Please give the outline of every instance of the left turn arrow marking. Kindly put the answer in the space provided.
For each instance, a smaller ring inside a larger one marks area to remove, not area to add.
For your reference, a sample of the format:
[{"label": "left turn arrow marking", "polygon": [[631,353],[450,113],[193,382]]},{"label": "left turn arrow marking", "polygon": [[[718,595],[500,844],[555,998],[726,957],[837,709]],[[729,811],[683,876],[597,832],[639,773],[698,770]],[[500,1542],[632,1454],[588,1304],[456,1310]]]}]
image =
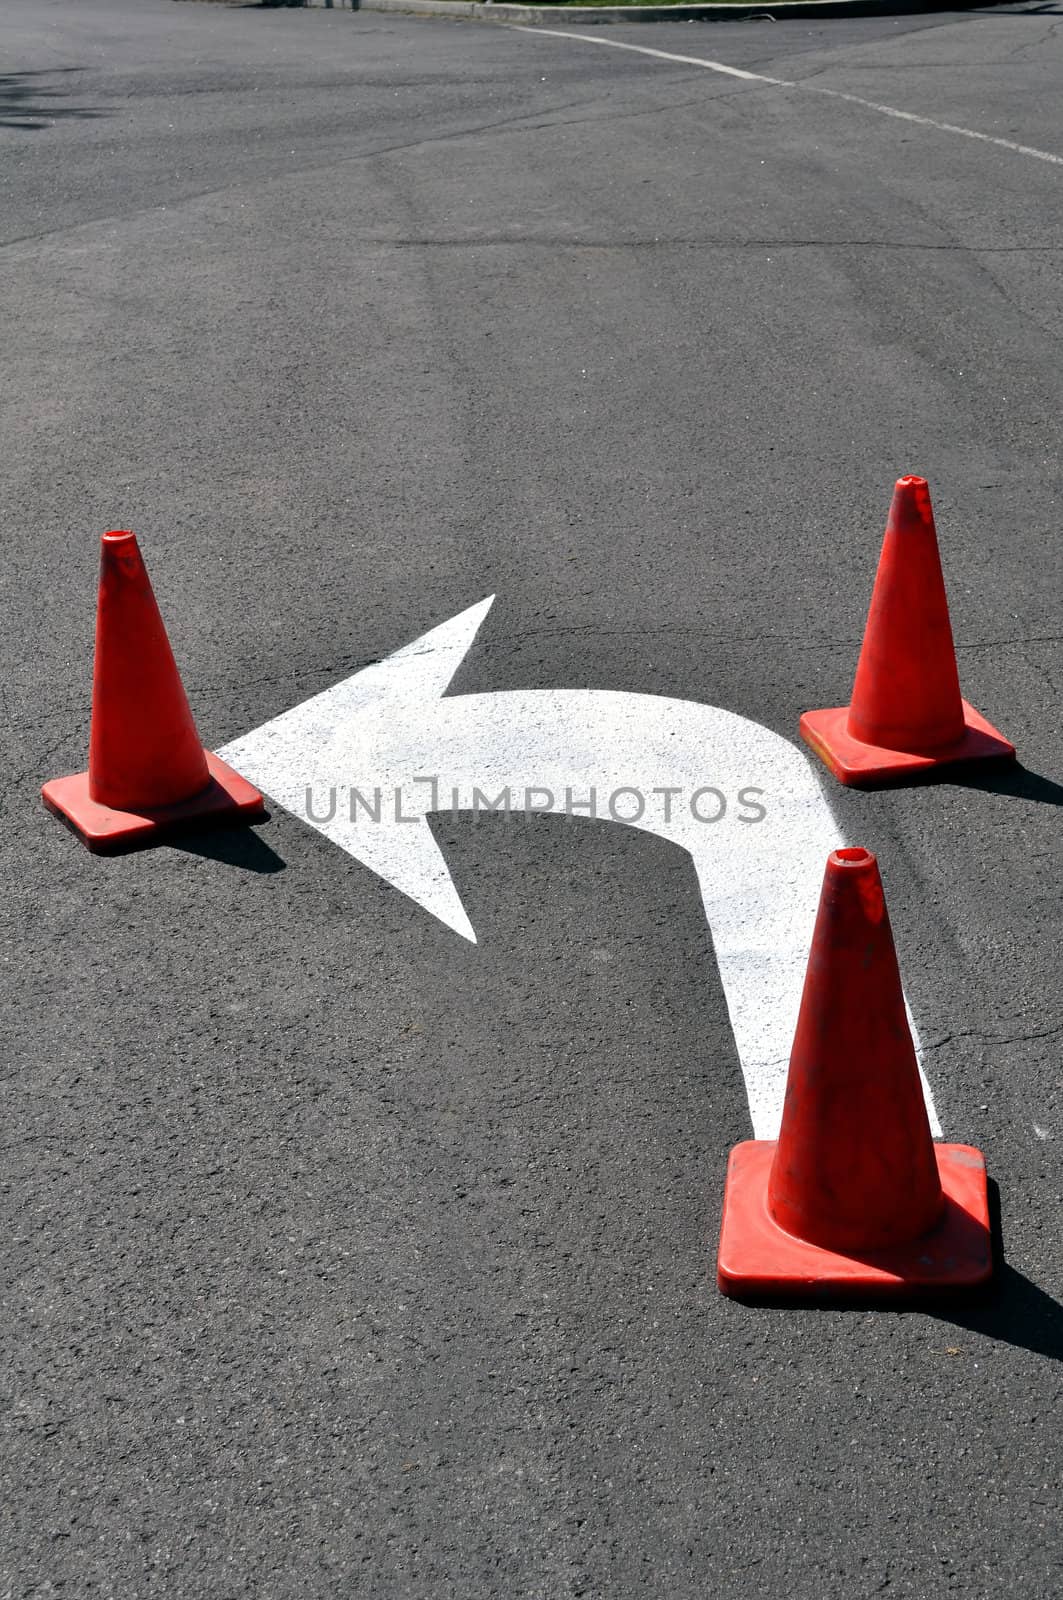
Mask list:
[{"label": "left turn arrow marking", "polygon": [[[427,819],[432,810],[486,810],[507,794],[511,810],[587,816],[592,790],[597,815],[657,834],[686,849],[694,862],[745,1081],[755,1136],[772,1139],[778,1129],[789,1054],[826,856],[843,841],[815,773],[800,748],[760,724],[719,707],[644,694],[585,690],[539,690],[444,696],[493,601],[489,597],[398,651],[227,745],[217,754],[277,801],[469,941],[476,937]],[[928,1108],[935,1133],[941,1132],[924,1078]]]}]

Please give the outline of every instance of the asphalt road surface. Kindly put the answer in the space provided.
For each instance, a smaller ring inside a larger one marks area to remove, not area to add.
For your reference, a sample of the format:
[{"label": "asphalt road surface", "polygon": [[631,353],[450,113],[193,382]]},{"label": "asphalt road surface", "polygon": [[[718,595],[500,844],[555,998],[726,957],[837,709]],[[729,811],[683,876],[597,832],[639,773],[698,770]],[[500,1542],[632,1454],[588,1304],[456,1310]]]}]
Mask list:
[{"label": "asphalt road surface", "polygon": [[[0,1593],[12,1597],[602,1597],[1050,1597],[1063,1591],[1060,865],[1063,32],[1055,4],[884,20],[613,27],[585,42],[497,26],[154,0],[6,0],[0,25],[3,586],[4,1368]],[[279,806],[264,824],[110,860],[91,857],[39,804],[39,783],[85,763],[98,535],[111,526],[137,529],[205,742],[217,748],[496,593],[455,691],[598,687],[721,705],[792,739],[801,710],[846,701],[893,478],[910,470],[932,482],[965,694],[1019,746],[1017,773],[869,795],[823,786],[844,835],[877,851],[928,1077],[946,1135],[984,1148],[1000,1193],[1003,1263],[993,1298],[952,1312],[752,1309],[721,1298],[712,1275],[727,1150],[751,1131],[736,1049],[689,858],[664,840],[601,820],[436,818],[434,828],[480,942],[467,942]],[[698,57],[758,75],[743,78],[643,50]]]}]

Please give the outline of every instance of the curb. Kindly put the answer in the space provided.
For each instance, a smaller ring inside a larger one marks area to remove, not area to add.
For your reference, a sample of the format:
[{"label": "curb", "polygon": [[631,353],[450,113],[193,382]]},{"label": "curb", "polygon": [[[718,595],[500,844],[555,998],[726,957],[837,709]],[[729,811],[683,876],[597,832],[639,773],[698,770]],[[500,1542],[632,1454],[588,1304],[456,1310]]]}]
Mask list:
[{"label": "curb", "polygon": [[[851,18],[911,15],[946,10],[969,10],[998,0],[969,0],[949,7],[940,0],[778,0],[755,4],[703,3],[637,6],[522,5],[499,0],[280,0],[289,7],[400,13],[425,17],[438,16],[497,23],[520,23],[530,26],[568,22],[574,25],[675,21],[778,20],[785,18]],[[224,4],[246,4],[246,0],[219,0]]]}]

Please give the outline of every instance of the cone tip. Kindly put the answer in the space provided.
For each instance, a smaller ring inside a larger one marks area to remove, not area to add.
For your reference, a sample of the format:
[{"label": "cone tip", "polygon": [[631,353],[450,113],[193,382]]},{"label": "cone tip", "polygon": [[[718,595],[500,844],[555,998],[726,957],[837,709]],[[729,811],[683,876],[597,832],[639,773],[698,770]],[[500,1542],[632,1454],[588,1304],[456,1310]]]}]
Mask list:
[{"label": "cone tip", "polygon": [[111,530],[101,535],[101,581],[104,574],[121,574],[130,579],[142,574],[146,577],[143,560],[135,533],[128,530]]},{"label": "cone tip", "polygon": [[837,905],[846,902],[852,907],[860,907],[859,916],[864,923],[879,924],[885,920],[885,900],[877,860],[873,853],[862,847],[845,847],[834,850],[828,858],[825,872],[823,893]]},{"label": "cone tip", "polygon": [[924,477],[914,474],[906,474],[896,480],[892,513],[894,517],[914,517],[916,526],[923,527],[934,522],[928,480]]},{"label": "cone tip", "polygon": [[834,867],[848,871],[863,869],[877,865],[876,859],[873,853],[862,847],[845,847],[834,850],[829,857],[829,864]]}]

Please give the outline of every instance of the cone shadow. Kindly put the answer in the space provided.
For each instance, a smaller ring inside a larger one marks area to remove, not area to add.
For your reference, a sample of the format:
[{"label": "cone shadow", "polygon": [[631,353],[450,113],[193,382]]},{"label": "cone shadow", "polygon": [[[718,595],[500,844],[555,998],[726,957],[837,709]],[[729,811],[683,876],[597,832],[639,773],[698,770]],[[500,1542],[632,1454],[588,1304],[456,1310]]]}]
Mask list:
[{"label": "cone shadow", "polygon": [[1005,755],[987,757],[967,762],[959,761],[873,778],[864,778],[850,786],[855,790],[866,793],[917,788],[939,787],[948,784],[963,787],[978,788],[992,792],[1011,793],[1008,783],[1014,781],[1017,765],[1014,757]]},{"label": "cone shadow", "polygon": [[1057,1361],[1063,1361],[1063,1307],[1017,1270],[1005,1264],[999,1268],[990,1291],[978,1306],[949,1308],[939,1307],[928,1308],[936,1318],[957,1327]]},{"label": "cone shadow", "polygon": [[999,1189],[993,1180],[988,1181],[988,1195],[994,1262],[994,1278],[976,1300],[934,1305],[925,1308],[938,1319],[960,1328],[1057,1361],[1063,1360],[1063,1306],[1042,1290],[1031,1280],[1008,1264],[1004,1256]]},{"label": "cone shadow", "polygon": [[911,788],[951,786],[1028,800],[1036,803],[1058,806],[1063,805],[1063,785],[1020,764],[1015,759],[1004,757],[977,763],[958,763],[858,785],[864,792],[883,791]]},{"label": "cone shadow", "polygon": [[827,1310],[851,1314],[881,1313],[894,1316],[916,1311],[946,1323],[1053,1360],[1063,1360],[1063,1306],[1005,1261],[1002,1238],[999,1188],[991,1178],[986,1185],[993,1260],[993,1276],[987,1284],[959,1291],[914,1293],[911,1297],[891,1300],[868,1295],[807,1294],[802,1296],[746,1294],[733,1296],[734,1303],[762,1309]]},{"label": "cone shadow", "polygon": [[959,787],[1030,800],[1037,803],[1055,806],[1063,805],[1063,785],[1014,762],[1003,762],[996,766],[967,769],[959,767],[940,774],[939,781],[947,781]]},{"label": "cone shadow", "polygon": [[179,837],[169,839],[165,842],[170,848],[252,873],[270,876],[286,869],[286,863],[252,827],[226,827],[198,831]]}]

